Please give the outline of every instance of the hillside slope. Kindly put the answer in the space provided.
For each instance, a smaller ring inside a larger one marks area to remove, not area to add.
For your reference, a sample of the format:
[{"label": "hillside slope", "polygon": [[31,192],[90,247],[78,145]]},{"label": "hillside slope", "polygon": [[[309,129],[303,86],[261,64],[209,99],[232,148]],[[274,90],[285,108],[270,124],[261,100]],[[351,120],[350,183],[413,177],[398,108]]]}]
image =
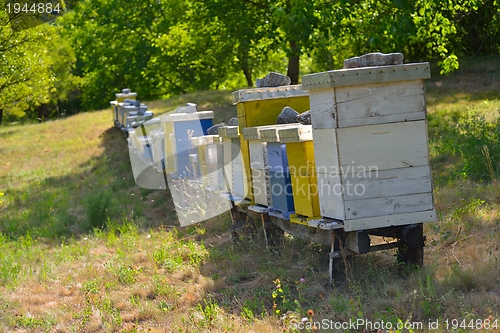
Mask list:
[{"label": "hillside slope", "polygon": [[[425,269],[411,272],[398,269],[394,263],[394,252],[388,251],[356,257],[336,279],[336,288],[327,288],[327,255],[324,248],[288,237],[281,248],[267,249],[261,239],[244,240],[237,246],[230,243],[227,230],[231,222],[225,216],[187,228],[178,228],[172,201],[168,192],[141,189],[134,185],[124,133],[112,128],[110,110],[96,111],[36,125],[0,127],[0,191],[5,192],[4,203],[0,207],[0,331],[110,332],[274,332],[291,331],[303,316],[316,321],[326,319],[336,323],[363,318],[378,322],[425,324],[424,329],[415,326],[416,331],[429,331],[428,322],[440,320],[440,331],[445,331],[444,320],[478,324],[487,332],[500,332],[500,215],[500,189],[498,185],[498,167],[488,171],[488,158],[481,152],[485,145],[490,147],[493,167],[498,157],[494,147],[500,146],[495,120],[500,109],[500,57],[473,58],[462,70],[447,77],[434,76],[426,84],[429,114],[429,137],[432,156],[435,201],[440,222],[424,227],[427,236]],[[189,102],[198,103],[202,109],[215,111],[216,121],[225,121],[236,113],[228,92],[200,92],[165,101],[146,102],[156,112],[164,112]],[[458,330],[473,330],[467,326]]]}]

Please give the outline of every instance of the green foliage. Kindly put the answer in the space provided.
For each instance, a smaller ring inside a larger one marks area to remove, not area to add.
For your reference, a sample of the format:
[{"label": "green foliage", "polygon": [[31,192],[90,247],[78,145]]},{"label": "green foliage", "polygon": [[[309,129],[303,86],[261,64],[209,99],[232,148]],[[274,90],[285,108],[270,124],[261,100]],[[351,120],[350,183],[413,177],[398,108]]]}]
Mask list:
[{"label": "green foliage", "polygon": [[[6,11],[0,11],[0,124],[4,115],[7,120],[13,120],[23,117],[43,105],[49,103],[56,104],[59,100],[68,100],[68,93],[78,87],[79,79],[71,74],[71,69],[76,60],[69,44],[60,38],[58,27],[54,25],[44,24],[28,29],[18,31],[12,29]],[[3,0],[0,4],[3,7]]]},{"label": "green foliage", "polygon": [[85,207],[87,218],[87,223],[90,228],[96,228],[100,229],[104,227],[106,223],[108,216],[108,210],[110,206],[111,200],[111,196],[108,192],[104,191],[100,191],[96,194],[92,193],[88,196]]},{"label": "green foliage", "polygon": [[453,177],[461,175],[464,178],[479,181],[487,181],[496,179],[499,175],[500,157],[500,117],[496,116],[493,120],[488,121],[483,114],[474,107],[470,107],[465,112],[461,113],[457,110],[450,112],[442,112],[438,110],[429,115],[429,136],[431,139],[432,146],[438,156],[445,158],[453,157],[458,158],[455,169],[455,173],[461,173],[452,175]]}]

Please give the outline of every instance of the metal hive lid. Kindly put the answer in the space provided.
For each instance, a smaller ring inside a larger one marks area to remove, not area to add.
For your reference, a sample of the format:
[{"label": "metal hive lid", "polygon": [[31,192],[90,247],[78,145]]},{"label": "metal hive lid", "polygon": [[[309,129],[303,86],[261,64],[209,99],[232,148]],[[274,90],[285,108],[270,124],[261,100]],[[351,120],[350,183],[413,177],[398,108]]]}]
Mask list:
[{"label": "metal hive lid", "polygon": [[302,77],[302,81],[304,90],[311,90],[324,89],[336,87],[360,85],[374,83],[382,83],[409,80],[426,79],[430,78],[430,67],[428,62],[423,63],[413,63],[400,65],[382,66],[357,68],[336,70],[306,75]]}]

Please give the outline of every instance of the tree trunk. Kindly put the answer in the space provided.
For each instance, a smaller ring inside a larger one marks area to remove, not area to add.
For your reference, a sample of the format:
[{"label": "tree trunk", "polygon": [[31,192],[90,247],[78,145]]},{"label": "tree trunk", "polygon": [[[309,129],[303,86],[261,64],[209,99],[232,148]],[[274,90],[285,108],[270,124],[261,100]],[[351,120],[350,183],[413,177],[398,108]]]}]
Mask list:
[{"label": "tree trunk", "polygon": [[3,117],[3,109],[0,109],[0,125],[2,125]]},{"label": "tree trunk", "polygon": [[251,72],[248,67],[248,65],[247,63],[243,63],[242,65],[242,69],[245,76],[247,82],[247,86],[249,87],[253,87],[253,84]]},{"label": "tree trunk", "polygon": [[291,51],[290,55],[288,59],[288,68],[287,75],[291,78],[291,85],[298,84],[299,78],[299,52],[295,41],[291,41],[289,42]]}]

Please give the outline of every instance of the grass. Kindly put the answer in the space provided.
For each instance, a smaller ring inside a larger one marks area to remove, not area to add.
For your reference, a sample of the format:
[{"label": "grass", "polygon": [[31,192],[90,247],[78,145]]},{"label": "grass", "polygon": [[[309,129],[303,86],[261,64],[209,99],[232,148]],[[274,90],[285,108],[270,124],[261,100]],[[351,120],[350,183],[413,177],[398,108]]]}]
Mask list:
[{"label": "grass", "polygon": [[[337,323],[364,318],[376,322],[425,323],[425,330],[415,326],[413,331],[437,331],[428,327],[439,319],[439,332],[458,321],[457,333],[471,331],[470,324],[495,323],[500,317],[500,198],[498,190],[498,141],[496,120],[500,104],[500,91],[495,82],[500,82],[499,57],[474,58],[463,64],[462,70],[448,77],[436,77],[426,83],[429,115],[429,133],[435,200],[440,222],[424,226],[427,237],[424,268],[410,273],[402,271],[394,264],[395,252],[388,251],[359,256],[350,264],[333,289],[327,287],[327,255],[322,247],[289,237],[276,249],[266,249],[259,237],[244,240],[238,245],[231,244],[227,230],[230,224],[226,215],[186,228],[178,228],[170,192],[139,189],[134,183],[124,135],[111,127],[111,113],[105,110],[40,124],[0,128],[0,192],[4,193],[0,207],[0,331],[45,332],[292,332],[294,327],[309,328],[324,319]],[[188,102],[197,102],[202,109],[214,109],[217,121],[226,121],[236,113],[228,92],[203,92],[148,104],[157,112],[169,111]],[[500,328],[488,329],[483,324],[484,332],[499,332]],[[308,325],[297,326],[306,317]]]}]

